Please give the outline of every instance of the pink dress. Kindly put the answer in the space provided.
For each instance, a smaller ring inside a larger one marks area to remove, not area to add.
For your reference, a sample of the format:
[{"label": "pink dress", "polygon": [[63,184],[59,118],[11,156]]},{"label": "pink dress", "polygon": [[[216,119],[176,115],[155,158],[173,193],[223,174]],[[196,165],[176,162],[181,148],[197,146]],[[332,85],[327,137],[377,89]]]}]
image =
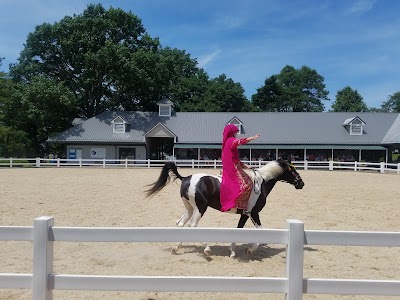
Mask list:
[{"label": "pink dress", "polygon": [[238,139],[231,137],[226,140],[224,148],[222,151],[222,159],[223,167],[222,180],[220,190],[221,211],[224,212],[232,208],[247,209],[247,203],[250,196],[253,184],[251,179],[244,171],[242,167],[243,163],[240,161],[237,146],[249,143],[246,138]]}]

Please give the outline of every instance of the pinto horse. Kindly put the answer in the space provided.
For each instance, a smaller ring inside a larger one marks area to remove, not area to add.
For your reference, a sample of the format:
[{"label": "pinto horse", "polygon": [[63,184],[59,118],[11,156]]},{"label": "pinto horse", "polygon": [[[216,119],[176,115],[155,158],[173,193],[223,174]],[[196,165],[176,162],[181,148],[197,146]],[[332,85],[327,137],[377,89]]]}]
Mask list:
[{"label": "pinto horse", "polygon": [[[188,227],[197,227],[198,223],[206,211],[208,207],[221,211],[220,194],[220,190],[221,176],[212,175],[200,173],[184,177],[179,174],[175,163],[171,162],[167,162],[163,167],[160,175],[158,179],[147,191],[147,197],[156,194],[164,188],[171,178],[181,180],[180,194],[184,205],[186,209],[182,217],[178,219],[176,223],[178,227],[182,227],[189,221]],[[250,212],[242,212],[237,228],[243,228],[245,224],[250,217],[256,228],[261,228],[259,213],[265,206],[267,197],[275,185],[277,181],[283,181],[292,185],[297,189],[302,189],[305,184],[294,166],[283,160],[275,160],[260,168],[252,170],[246,170],[254,181],[254,188],[259,195],[254,203]],[[259,244],[253,244],[246,252],[251,253],[258,248]],[[235,242],[230,245],[231,257],[235,257]],[[204,250],[205,255],[210,255],[210,249],[208,245]],[[179,248],[181,243],[173,249],[174,254]]]}]

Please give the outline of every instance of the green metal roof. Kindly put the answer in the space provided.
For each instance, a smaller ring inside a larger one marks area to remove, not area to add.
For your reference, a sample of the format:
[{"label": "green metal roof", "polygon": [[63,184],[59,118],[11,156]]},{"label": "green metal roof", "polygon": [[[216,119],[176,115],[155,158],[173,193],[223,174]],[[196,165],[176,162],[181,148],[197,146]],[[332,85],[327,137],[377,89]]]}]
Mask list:
[{"label": "green metal roof", "polygon": [[[329,149],[333,149],[354,150],[387,150],[383,146],[375,145],[320,145],[304,144],[294,145],[272,144],[266,144],[262,145],[258,144],[248,144],[246,145],[239,146],[240,149],[297,149],[295,150],[302,149],[322,149],[320,150]],[[209,149],[220,149],[222,144],[175,144],[174,147],[176,149],[190,149],[194,148]]]}]

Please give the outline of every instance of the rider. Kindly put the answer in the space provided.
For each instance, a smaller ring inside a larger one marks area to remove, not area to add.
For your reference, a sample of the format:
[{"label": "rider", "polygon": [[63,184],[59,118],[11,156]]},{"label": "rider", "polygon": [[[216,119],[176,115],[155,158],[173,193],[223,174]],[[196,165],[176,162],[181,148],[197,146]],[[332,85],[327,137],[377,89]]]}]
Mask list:
[{"label": "rider", "polygon": [[222,153],[222,179],[220,191],[221,212],[242,213],[247,210],[247,204],[252,190],[253,184],[251,179],[242,168],[251,168],[240,161],[237,147],[247,143],[256,139],[261,136],[258,134],[251,137],[238,139],[237,137],[238,127],[234,125],[226,125],[223,132]]}]

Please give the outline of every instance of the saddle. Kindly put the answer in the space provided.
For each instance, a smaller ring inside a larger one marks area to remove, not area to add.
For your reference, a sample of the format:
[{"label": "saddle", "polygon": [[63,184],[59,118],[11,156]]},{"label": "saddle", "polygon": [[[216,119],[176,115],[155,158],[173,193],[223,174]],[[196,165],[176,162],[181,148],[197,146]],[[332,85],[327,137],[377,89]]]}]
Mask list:
[{"label": "saddle", "polygon": [[251,172],[245,172],[249,175],[253,182],[253,188],[248,202],[247,209],[248,212],[252,212],[251,211],[255,205],[259,196],[261,192],[261,187],[263,180],[260,173],[253,169],[252,168]]}]

